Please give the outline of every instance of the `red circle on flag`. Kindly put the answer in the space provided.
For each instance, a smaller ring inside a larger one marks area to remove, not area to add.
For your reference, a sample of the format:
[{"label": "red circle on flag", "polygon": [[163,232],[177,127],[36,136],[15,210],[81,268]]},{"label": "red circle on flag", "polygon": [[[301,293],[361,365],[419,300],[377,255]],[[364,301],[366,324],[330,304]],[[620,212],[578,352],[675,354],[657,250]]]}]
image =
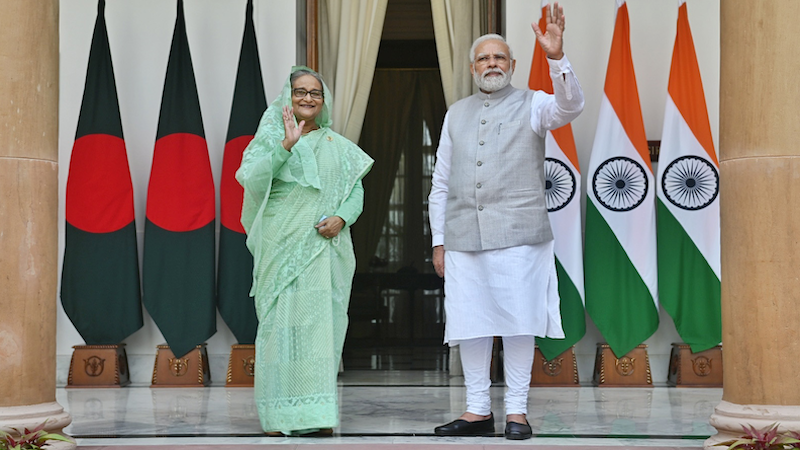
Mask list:
[{"label": "red circle on flag", "polygon": [[96,233],[106,233],[116,231],[134,221],[133,189],[124,141],[118,137],[104,134],[91,134],[79,138],[74,142],[67,181],[65,210],[67,222],[84,231]]},{"label": "red circle on flag", "polygon": [[241,223],[241,216],[243,201],[244,191],[242,187],[235,178],[235,173],[239,169],[243,155],[245,149],[254,136],[241,136],[233,139],[226,144],[223,160],[222,171],[222,175],[220,185],[220,218],[222,226],[239,233],[244,233],[245,231]]},{"label": "red circle on flag", "polygon": [[156,142],[148,189],[146,217],[154,224],[169,231],[180,232],[196,230],[210,223],[215,217],[215,191],[206,141],[202,137],[187,133],[176,133],[165,136]]}]

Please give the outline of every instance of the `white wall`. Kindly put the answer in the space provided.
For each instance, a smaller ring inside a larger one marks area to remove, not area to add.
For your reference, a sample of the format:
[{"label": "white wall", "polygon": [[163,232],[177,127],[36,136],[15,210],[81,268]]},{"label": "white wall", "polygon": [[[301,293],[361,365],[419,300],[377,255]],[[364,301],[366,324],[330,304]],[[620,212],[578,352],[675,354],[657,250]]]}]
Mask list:
[{"label": "white wall", "polygon": [[[106,14],[124,132],[133,182],[141,258],[146,194],[167,61],[176,12],[175,0],[107,0]],[[215,183],[218,187],[244,17],[245,0],[186,0],[186,23]],[[614,23],[615,0],[561,0],[566,16],[565,49],[587,95],[585,112],[572,124],[581,166],[587,168],[594,135]],[[660,140],[671,55],[677,17],[677,1],[657,0],[629,0],[632,49],[647,139]],[[67,0],[61,2],[61,82],[59,148],[60,197],[63,201],[70,154],[78,117],[96,8],[96,0]],[[295,1],[256,0],[255,19],[268,102],[277,95],[291,65],[295,64]],[[688,0],[689,16],[704,84],[714,140],[718,143],[719,29],[719,0]],[[535,0],[506,0],[507,37],[518,61],[513,84],[519,87],[526,86],[535,38],[529,24],[539,18],[539,3]],[[156,346],[165,341],[145,311],[145,326],[126,340],[133,382],[149,384]],[[670,344],[680,341],[670,317],[662,312],[660,329],[647,341],[654,382],[665,382]],[[59,305],[58,326],[58,384],[65,384],[72,346],[84,343]],[[218,331],[208,342],[214,384],[223,382],[229,349],[235,340],[223,321],[217,320]],[[590,382],[596,343],[603,339],[589,320],[586,337],[578,344],[580,379],[585,383]],[[59,213],[60,255],[64,247],[64,204],[61,200]]]},{"label": "white wall", "polygon": [[[572,124],[580,164],[582,168],[588,167],[603,90],[614,25],[616,6],[616,0],[561,0],[566,19],[564,38],[565,51],[583,87],[586,100],[584,112]],[[661,140],[669,72],[676,30],[678,7],[678,0],[628,0],[632,54],[647,140]],[[689,19],[705,92],[714,143],[718,145],[719,113],[719,69],[720,45],[719,0],[686,0]],[[517,64],[512,84],[520,88],[526,88],[535,40],[530,23],[539,19],[541,2],[533,0],[506,0],[506,37],[512,47]],[[671,318],[662,310],[660,316],[660,325],[656,333],[646,341],[654,383],[666,382],[670,351],[672,342],[681,342]],[[587,316],[587,334],[576,346],[581,382],[591,381],[596,344],[605,341]],[[585,212],[585,191],[587,183],[584,173],[582,202]]]},{"label": "white wall", "polygon": [[[133,183],[140,261],[142,254],[146,194],[154,147],[163,85],[177,10],[177,0],[107,0],[106,18],[118,92],[122,124]],[[215,185],[219,188],[222,160],[244,23],[246,0],[186,0],[185,7],[187,32]],[[69,163],[83,93],[88,57],[97,8],[97,0],[65,0],[60,3],[60,66],[59,180],[60,192],[59,221],[59,260],[63,259],[64,243],[64,196]],[[296,1],[255,0],[254,17],[266,93],[268,102],[277,96],[295,60],[295,49]],[[156,347],[166,341],[145,311],[145,326],[126,340],[133,382],[149,384]],[[58,384],[65,384],[73,345],[84,345],[83,341],[63,311],[59,302],[57,329]],[[224,382],[227,356],[235,339],[225,324],[217,317],[218,332],[207,342],[212,361],[212,382]]]}]

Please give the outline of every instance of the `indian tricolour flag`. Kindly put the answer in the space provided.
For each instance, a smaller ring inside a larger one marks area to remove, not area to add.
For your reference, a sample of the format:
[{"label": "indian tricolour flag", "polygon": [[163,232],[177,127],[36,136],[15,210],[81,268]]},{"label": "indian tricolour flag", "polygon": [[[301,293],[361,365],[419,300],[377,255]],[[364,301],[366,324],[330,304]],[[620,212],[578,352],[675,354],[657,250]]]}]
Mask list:
[{"label": "indian tricolour flag", "polygon": [[658,309],[655,220],[655,188],[630,50],[628,9],[624,0],[617,0],[616,20],[604,90],[588,172],[585,244],[585,271],[586,307],[590,316],[617,357],[622,357],[653,334],[659,326]]},{"label": "indian tricolour flag", "polygon": [[718,163],[713,143],[699,68],[697,62],[685,2],[680,0],[677,30],[668,87],[668,93],[658,169],[657,201],[658,215],[658,252],[659,294],[664,308],[671,316],[682,339],[696,352],[716,346],[721,340],[720,271],[720,224]]},{"label": "indian tricolour flag", "polygon": [[[585,335],[584,287],[583,258],[581,220],[581,208],[579,198],[581,179],[578,158],[571,125],[567,124],[563,127],[547,132],[545,140],[546,156],[545,164],[546,204],[554,236],[555,258],[558,277],[562,323],[566,339],[537,338],[536,342],[543,355],[548,361],[555,358],[578,342]],[[531,90],[541,90],[553,94],[553,88],[549,67],[542,49],[536,44],[534,51],[528,85]],[[538,25],[543,31],[546,26],[545,19],[548,0],[542,0],[542,15]]]}]

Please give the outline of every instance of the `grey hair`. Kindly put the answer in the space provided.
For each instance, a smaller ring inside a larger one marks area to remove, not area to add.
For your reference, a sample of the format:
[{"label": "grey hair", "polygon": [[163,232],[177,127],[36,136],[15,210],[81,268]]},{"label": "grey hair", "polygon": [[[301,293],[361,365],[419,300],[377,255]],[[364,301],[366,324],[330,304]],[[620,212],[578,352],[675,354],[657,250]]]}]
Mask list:
[{"label": "grey hair", "polygon": [[325,87],[323,81],[321,77],[317,72],[307,69],[299,69],[291,74],[290,79],[290,85],[294,87],[294,82],[299,78],[305,75],[310,75],[314,77],[319,82],[321,87]]},{"label": "grey hair", "polygon": [[478,46],[482,43],[489,40],[497,40],[503,43],[508,47],[509,51],[509,59],[513,61],[513,51],[510,46],[507,42],[504,37],[498,34],[486,34],[479,37],[474,41],[470,50],[470,54],[469,56],[471,65],[475,63],[475,52]]}]

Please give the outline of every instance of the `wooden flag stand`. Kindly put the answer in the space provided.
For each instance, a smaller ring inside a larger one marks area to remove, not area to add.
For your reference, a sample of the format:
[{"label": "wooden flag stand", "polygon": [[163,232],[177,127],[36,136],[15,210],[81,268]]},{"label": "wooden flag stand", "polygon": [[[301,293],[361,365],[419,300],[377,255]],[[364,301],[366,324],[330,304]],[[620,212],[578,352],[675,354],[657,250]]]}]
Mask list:
[{"label": "wooden flag stand", "polygon": [[620,358],[616,358],[609,345],[605,343],[598,343],[593,378],[593,385],[600,387],[652,387],[652,380],[646,344],[641,344]]},{"label": "wooden flag stand", "polygon": [[227,372],[226,387],[254,387],[255,358],[255,344],[236,344],[231,346],[231,350]]},{"label": "wooden flag stand", "polygon": [[723,374],[722,355],[722,349],[720,345],[698,353],[692,353],[690,346],[686,344],[673,343],[671,353],[667,384],[676,387],[722,387]]},{"label": "wooden flag stand", "polygon": [[579,380],[576,356],[574,350],[574,346],[549,361],[545,359],[538,346],[536,345],[532,369],[530,387],[542,386],[551,387],[576,387],[580,385]]},{"label": "wooden flag stand", "polygon": [[116,345],[79,345],[73,346],[73,353],[69,370],[67,388],[120,388],[130,384],[130,376],[124,342]]},{"label": "wooden flag stand", "polygon": [[202,343],[181,358],[176,358],[168,345],[164,344],[157,346],[157,353],[152,378],[151,388],[160,387],[204,387],[210,384],[210,374],[206,344]]}]

